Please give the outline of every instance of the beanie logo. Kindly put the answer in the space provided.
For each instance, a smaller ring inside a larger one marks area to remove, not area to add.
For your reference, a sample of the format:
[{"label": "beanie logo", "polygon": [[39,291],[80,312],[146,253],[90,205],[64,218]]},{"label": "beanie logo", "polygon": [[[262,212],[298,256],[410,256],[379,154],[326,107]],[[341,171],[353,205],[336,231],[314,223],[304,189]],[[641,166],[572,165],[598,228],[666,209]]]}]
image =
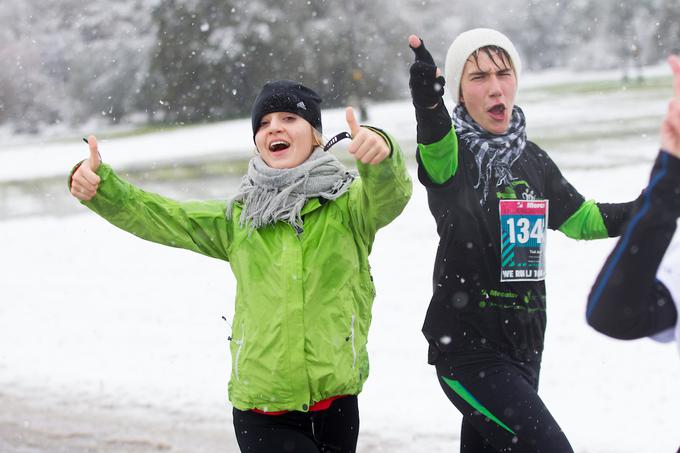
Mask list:
[{"label": "beanie logo", "polygon": [[299,101],[301,102],[298,102],[296,106],[299,108],[304,109],[302,110],[307,110],[307,109],[303,101]]}]

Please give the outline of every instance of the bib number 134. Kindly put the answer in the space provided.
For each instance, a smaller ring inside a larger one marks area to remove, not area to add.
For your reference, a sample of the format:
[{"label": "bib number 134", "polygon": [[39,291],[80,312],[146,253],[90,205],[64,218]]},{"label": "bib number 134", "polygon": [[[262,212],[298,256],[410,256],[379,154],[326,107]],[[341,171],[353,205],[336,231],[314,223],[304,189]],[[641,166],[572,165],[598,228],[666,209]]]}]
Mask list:
[{"label": "bib number 134", "polygon": [[507,218],[506,223],[507,224],[508,238],[511,243],[527,244],[532,239],[539,245],[543,242],[545,227],[543,218],[537,218],[533,223],[527,218],[521,217],[523,218]]},{"label": "bib number 134", "polygon": [[543,280],[545,276],[545,253],[548,206],[548,200],[500,200],[499,211],[500,216],[501,262],[500,277],[501,281],[530,281]]}]

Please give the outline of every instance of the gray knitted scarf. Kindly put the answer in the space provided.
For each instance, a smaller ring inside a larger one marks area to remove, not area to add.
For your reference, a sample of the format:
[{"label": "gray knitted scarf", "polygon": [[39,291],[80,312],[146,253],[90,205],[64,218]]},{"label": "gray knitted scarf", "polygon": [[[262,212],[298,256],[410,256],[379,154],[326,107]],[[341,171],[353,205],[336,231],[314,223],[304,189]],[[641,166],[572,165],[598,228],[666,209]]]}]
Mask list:
[{"label": "gray knitted scarf", "polygon": [[479,174],[475,189],[483,183],[483,198],[479,201],[483,206],[488,195],[490,181],[495,180],[496,187],[505,186],[515,179],[511,171],[512,166],[522,153],[526,143],[526,125],[524,113],[518,106],[514,106],[508,130],[504,134],[498,135],[490,133],[484,129],[472,119],[463,104],[458,104],[454,110],[452,117],[458,137],[463,140],[471,151],[475,159]]},{"label": "gray knitted scarf", "polygon": [[243,207],[240,217],[240,227],[248,226],[254,230],[281,221],[291,224],[299,234],[303,231],[303,223],[300,213],[306,202],[312,198],[319,197],[331,200],[336,199],[345,193],[357,175],[350,172],[332,155],[317,147],[306,161],[296,167],[288,169],[278,169],[269,167],[258,154],[250,160],[247,173],[243,178],[236,194],[227,205],[226,217],[231,219],[234,202],[241,202]]}]

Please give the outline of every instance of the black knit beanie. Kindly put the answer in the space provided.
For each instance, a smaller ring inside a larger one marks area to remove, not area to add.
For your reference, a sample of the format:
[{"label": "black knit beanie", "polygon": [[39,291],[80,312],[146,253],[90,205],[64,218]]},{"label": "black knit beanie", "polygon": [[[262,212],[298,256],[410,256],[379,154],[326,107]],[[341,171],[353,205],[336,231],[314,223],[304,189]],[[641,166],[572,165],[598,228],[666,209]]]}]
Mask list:
[{"label": "black knit beanie", "polygon": [[267,114],[275,112],[287,112],[294,113],[305,119],[318,131],[322,133],[322,127],[320,105],[322,101],[319,95],[311,89],[297,82],[286,80],[279,80],[266,83],[256,98],[252,108],[251,120],[252,119],[253,138],[259,129],[262,118]]}]

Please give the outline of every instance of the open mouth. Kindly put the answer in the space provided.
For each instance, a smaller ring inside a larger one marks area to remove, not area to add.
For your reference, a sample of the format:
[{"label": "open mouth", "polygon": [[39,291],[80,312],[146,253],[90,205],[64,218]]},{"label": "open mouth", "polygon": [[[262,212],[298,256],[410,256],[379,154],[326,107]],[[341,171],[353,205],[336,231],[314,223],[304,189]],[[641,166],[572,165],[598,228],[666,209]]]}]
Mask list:
[{"label": "open mouth", "polygon": [[277,152],[285,150],[289,148],[290,147],[290,143],[280,140],[281,141],[276,141],[272,142],[269,146],[269,150],[272,152]]},{"label": "open mouth", "polygon": [[488,112],[497,117],[502,117],[504,114],[506,109],[504,104],[496,104],[488,110]]}]

